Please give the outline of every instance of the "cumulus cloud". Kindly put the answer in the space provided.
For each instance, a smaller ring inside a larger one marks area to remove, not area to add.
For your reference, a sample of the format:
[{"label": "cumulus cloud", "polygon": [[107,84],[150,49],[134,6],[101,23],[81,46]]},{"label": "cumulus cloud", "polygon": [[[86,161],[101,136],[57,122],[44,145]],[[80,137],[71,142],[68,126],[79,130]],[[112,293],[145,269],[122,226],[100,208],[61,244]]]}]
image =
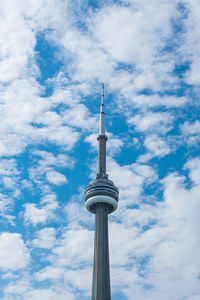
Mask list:
[{"label": "cumulus cloud", "polygon": [[200,133],[200,123],[197,119],[194,123],[190,123],[186,121],[181,127],[182,130],[184,134],[189,135],[196,135]]},{"label": "cumulus cloud", "polygon": [[191,159],[185,164],[184,168],[187,169],[189,169],[190,173],[190,176],[192,180],[195,185],[199,185],[200,183],[200,175],[199,171],[200,167],[200,161],[199,157]]},{"label": "cumulus cloud", "polygon": [[56,239],[55,240],[55,235],[56,233],[55,228],[49,227],[47,228],[45,228],[38,231],[36,233],[37,238],[32,241],[33,246],[40,248],[48,249],[53,247],[54,244]]},{"label": "cumulus cloud", "polygon": [[[61,185],[66,184],[68,183],[67,179],[65,175],[55,170],[57,169],[64,168],[68,167],[69,169],[73,168],[75,160],[71,158],[66,155],[61,153],[57,155],[47,151],[38,151],[40,150],[32,152],[32,156],[34,157],[34,162],[29,169],[29,174],[30,182],[37,184],[40,188],[44,190],[44,185],[47,183],[57,185]],[[50,191],[50,187],[47,186],[47,190],[49,189]]]},{"label": "cumulus cloud", "polygon": [[55,194],[49,194],[47,195],[41,199],[39,208],[38,209],[37,204],[33,203],[27,203],[23,206],[25,207],[24,218],[25,222],[31,223],[35,226],[39,224],[44,224],[54,218],[55,218],[54,209],[55,211],[58,207],[58,203]]},{"label": "cumulus cloud", "polygon": [[65,300],[66,298],[70,300],[74,300],[75,299],[74,295],[70,291],[64,290],[65,291],[58,289],[47,289],[43,288],[45,289],[37,289],[28,291],[25,295],[28,299],[33,300],[39,300],[42,296],[42,299],[47,300],[54,300],[55,298],[59,300]]},{"label": "cumulus cloud", "polygon": [[48,181],[53,184],[57,185],[61,185],[65,183],[67,183],[67,181],[66,177],[62,174],[59,173],[55,171],[50,171],[52,170],[48,171],[47,170],[46,176]]},{"label": "cumulus cloud", "polygon": [[159,156],[161,157],[166,155],[170,153],[170,148],[167,144],[164,139],[160,137],[153,134],[154,135],[151,135],[147,136],[144,142],[144,144],[148,150],[152,153],[153,156]]},{"label": "cumulus cloud", "polygon": [[30,255],[22,238],[20,234],[16,233],[4,232],[0,234],[0,268],[3,270],[13,270],[13,271],[25,268],[28,264],[30,261]]},{"label": "cumulus cloud", "polygon": [[[140,201],[139,196],[143,190],[143,186],[145,182],[151,184],[152,182],[157,180],[157,176],[154,170],[150,167],[146,165],[140,164],[135,164],[120,166],[117,162],[110,158],[108,160],[108,172],[110,179],[114,181],[115,184],[119,187],[120,193],[120,199],[122,200],[119,205],[122,209],[125,206],[137,204]],[[115,213],[118,214],[118,212]]]},{"label": "cumulus cloud", "polygon": [[[61,238],[57,239],[57,243],[52,250],[52,255],[46,258],[51,262],[51,265],[44,268],[35,274],[35,279],[39,282],[49,280],[59,285],[60,280],[64,280],[66,285],[71,285],[73,288],[78,289],[84,292],[83,299],[85,294],[87,300],[89,290],[91,286],[91,275],[89,278],[88,274],[92,274],[92,267],[91,267],[93,252],[93,232],[80,226],[79,221],[76,223],[76,227],[71,227],[72,223],[69,227],[64,229]],[[73,268],[71,263],[73,260]]]},{"label": "cumulus cloud", "polygon": [[52,212],[44,208],[37,208],[36,204],[32,203],[27,203],[25,206],[25,211],[24,215],[25,221],[30,222],[34,225],[37,225],[39,223],[46,223],[47,219],[50,217],[52,217]]},{"label": "cumulus cloud", "polygon": [[192,146],[196,144],[198,144],[199,140],[200,128],[200,123],[197,119],[196,121],[192,123],[187,121],[183,123],[180,127],[181,130],[185,139],[188,144],[188,145]]},{"label": "cumulus cloud", "polygon": [[71,261],[73,260],[74,267],[79,265],[79,266],[85,263],[89,263],[91,262],[91,258],[93,254],[93,250],[92,247],[87,246],[93,244],[93,232],[87,229],[83,228],[81,228],[77,230],[72,228],[72,229],[68,228],[70,229],[65,231],[62,238],[60,241],[60,245],[54,248],[53,252],[57,255],[57,258],[55,257],[57,263],[62,266],[65,265],[71,265]]},{"label": "cumulus cloud", "polygon": [[34,288],[31,283],[31,279],[28,275],[21,280],[17,282],[13,282],[9,284],[7,288],[6,288],[4,292],[5,297],[1,299],[13,299],[17,297],[22,297],[25,299],[39,300],[41,296],[45,299],[55,299],[55,297],[60,300],[62,300],[66,298],[70,300],[74,300],[75,299],[73,294],[68,286],[63,287],[63,286],[58,285],[54,288]]},{"label": "cumulus cloud", "polygon": [[6,194],[0,193],[0,212],[2,216],[5,216],[7,211],[9,211],[12,206],[12,202],[11,200]]},{"label": "cumulus cloud", "polygon": [[[200,61],[199,51],[200,47],[199,37],[197,29],[200,23],[200,18],[198,12],[199,6],[199,2],[197,0],[190,2],[186,1],[182,2],[185,4],[185,9],[188,9],[188,14],[184,21],[185,30],[184,37],[184,43],[181,48],[181,52],[183,56],[184,59],[189,62],[189,67],[186,73],[185,74],[185,79],[187,83],[194,85],[199,84],[200,79],[198,71],[198,69]],[[190,51],[190,50],[192,46],[193,51]]]},{"label": "cumulus cloud", "polygon": [[137,131],[146,131],[155,132],[156,131],[163,134],[171,129],[172,127],[171,125],[173,121],[173,117],[168,113],[162,113],[164,112],[156,113],[148,112],[141,115],[139,114],[133,117],[130,117],[129,121],[128,119],[129,124],[131,124],[135,125]]}]

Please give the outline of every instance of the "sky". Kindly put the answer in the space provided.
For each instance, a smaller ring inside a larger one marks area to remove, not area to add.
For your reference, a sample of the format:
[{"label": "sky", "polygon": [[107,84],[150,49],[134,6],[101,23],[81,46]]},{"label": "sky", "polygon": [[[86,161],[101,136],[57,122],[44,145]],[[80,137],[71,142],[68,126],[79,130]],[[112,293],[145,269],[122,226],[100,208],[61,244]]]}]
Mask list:
[{"label": "sky", "polygon": [[91,291],[94,233],[94,216],[86,210],[84,200],[84,188],[95,178],[97,170],[97,141],[101,84],[105,83],[106,125],[108,138],[107,147],[107,170],[110,178],[120,190],[118,211],[109,216],[110,255],[112,300],[200,300],[200,168],[199,139],[200,131],[199,108],[200,78],[200,0],[126,0],[122,1],[106,0],[102,1],[60,0],[0,0],[0,9],[0,206],[0,300],[87,300],[91,298]]}]

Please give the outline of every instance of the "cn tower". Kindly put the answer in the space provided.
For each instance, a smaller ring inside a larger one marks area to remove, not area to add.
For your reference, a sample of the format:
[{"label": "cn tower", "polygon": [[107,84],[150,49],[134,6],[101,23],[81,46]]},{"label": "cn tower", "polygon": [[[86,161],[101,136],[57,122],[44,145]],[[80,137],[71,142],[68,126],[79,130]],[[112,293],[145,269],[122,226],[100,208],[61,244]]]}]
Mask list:
[{"label": "cn tower", "polygon": [[108,226],[108,215],[116,210],[118,205],[118,197],[119,193],[118,189],[108,177],[106,170],[106,143],[108,139],[105,133],[105,116],[104,93],[104,84],[102,84],[101,104],[100,111],[100,119],[99,134],[97,138],[98,142],[98,172],[95,180],[91,182],[85,190],[85,199],[86,207],[90,213],[95,214],[95,231],[94,250],[93,271],[92,294],[92,300],[111,300],[110,283],[109,251]]}]

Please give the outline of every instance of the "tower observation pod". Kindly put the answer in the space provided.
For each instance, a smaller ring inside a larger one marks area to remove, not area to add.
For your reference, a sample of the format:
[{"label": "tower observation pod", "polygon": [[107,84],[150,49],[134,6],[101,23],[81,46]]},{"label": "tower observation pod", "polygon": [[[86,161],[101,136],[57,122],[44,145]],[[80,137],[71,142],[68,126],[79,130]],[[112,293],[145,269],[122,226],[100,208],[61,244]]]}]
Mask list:
[{"label": "tower observation pod", "polygon": [[92,294],[92,300],[111,300],[110,283],[109,251],[108,230],[108,215],[116,210],[118,205],[118,199],[119,193],[118,189],[108,177],[106,170],[106,143],[108,139],[105,133],[105,116],[104,93],[104,84],[102,84],[101,104],[100,111],[100,119],[99,134],[97,138],[98,142],[98,172],[95,180],[91,182],[85,190],[85,201],[86,207],[90,213],[95,214],[95,231],[94,252],[93,271]]}]

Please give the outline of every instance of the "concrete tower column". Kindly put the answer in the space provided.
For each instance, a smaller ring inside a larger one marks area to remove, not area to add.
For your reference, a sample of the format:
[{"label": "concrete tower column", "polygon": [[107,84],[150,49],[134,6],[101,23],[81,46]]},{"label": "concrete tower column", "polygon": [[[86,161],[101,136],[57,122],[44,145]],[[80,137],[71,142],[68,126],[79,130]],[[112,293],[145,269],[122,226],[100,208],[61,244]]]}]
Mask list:
[{"label": "concrete tower column", "polygon": [[108,211],[107,206],[102,204],[97,204],[95,216],[95,231],[94,252],[93,273],[92,296],[92,300],[104,300],[102,299],[111,300],[110,289],[110,281],[109,258],[109,251],[108,228]]}]

